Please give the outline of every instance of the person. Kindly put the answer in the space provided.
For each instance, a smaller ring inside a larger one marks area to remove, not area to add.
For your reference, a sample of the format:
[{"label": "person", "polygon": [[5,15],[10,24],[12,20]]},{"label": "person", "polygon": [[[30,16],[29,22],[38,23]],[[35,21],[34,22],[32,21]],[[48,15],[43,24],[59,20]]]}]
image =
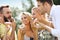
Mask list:
[{"label": "person", "polygon": [[3,16],[0,16],[0,39],[2,40],[6,40],[8,38],[6,38],[8,30],[9,30],[8,26],[6,25],[4,21]]},{"label": "person", "polygon": [[4,22],[11,22],[12,26],[12,31],[10,35],[10,40],[15,40],[15,32],[14,34],[16,26],[16,25],[15,21],[12,16],[11,9],[10,10],[9,5],[5,5],[7,6],[1,6],[1,13],[3,14]]},{"label": "person", "polygon": [[[47,19],[47,15],[46,14],[42,14],[40,10],[39,11],[37,7],[34,7],[32,8],[32,14],[35,20],[33,22],[34,24],[38,29],[40,34],[39,36],[39,38],[41,38],[41,36],[40,36],[42,34],[42,35],[47,36],[46,34],[48,34],[48,37],[46,37],[48,40],[53,40],[54,37],[51,35],[51,33],[46,30],[43,26],[41,26],[41,24],[40,24],[41,22],[40,23],[37,17],[40,16],[40,14],[44,17],[45,20],[49,21],[49,22],[52,22]],[[49,37],[49,36],[51,36]],[[37,20],[36,20],[37,19]],[[46,33],[45,32],[46,32]],[[44,34],[45,33],[45,34]],[[51,37],[52,37],[52,38]],[[45,38],[44,39],[45,39]],[[49,38],[49,39],[48,38]]]},{"label": "person", "polygon": [[[33,24],[35,28],[32,29],[36,29],[34,31],[36,36],[35,37],[36,40],[38,40],[39,37],[39,40],[41,39],[39,36],[41,31],[45,30],[43,27],[42,28],[38,19],[35,17],[39,17],[37,16],[40,15],[41,12],[39,11],[34,11],[39,9],[37,7],[33,7],[32,10],[32,17],[33,19],[32,24]],[[45,17],[45,13],[43,16]],[[38,12],[40,13],[37,13]]]},{"label": "person", "polygon": [[23,29],[25,28],[21,25],[19,27],[17,37],[18,35],[18,40],[24,40],[24,35],[25,33]]},{"label": "person", "polygon": [[[24,13],[20,14],[21,18],[20,18],[22,22],[22,27],[24,27],[23,31],[21,32],[25,32],[24,36],[24,40],[33,40],[34,37],[33,32],[31,28],[31,26],[30,22],[32,18],[31,19],[31,14],[27,12],[22,12]],[[20,28],[20,30],[21,30],[21,29]]]},{"label": "person", "polygon": [[[37,20],[38,24],[40,23],[37,17],[41,14],[42,14],[42,16],[46,19],[45,15],[44,13],[43,15],[39,9],[39,12],[37,7],[33,7],[32,10],[32,15],[34,24],[35,24]],[[44,30],[43,26],[40,30]],[[39,27],[41,26],[37,27],[37,28],[41,28]]]},{"label": "person", "polygon": [[[43,26],[42,27],[37,17],[40,16],[40,14],[45,18],[45,20],[47,20],[47,18],[46,18],[46,14],[42,14],[40,10],[39,11],[37,7],[34,7],[32,8],[32,15],[33,15],[34,21],[33,22],[34,22],[34,25],[38,28],[38,32],[39,34],[38,35],[39,35],[39,38],[41,40],[41,38],[44,38],[41,36],[40,35],[47,36],[46,34],[48,34],[48,37],[47,38],[49,38],[49,36],[51,36],[50,33],[45,28],[43,28]],[[46,34],[45,35],[42,34],[46,32]],[[45,38],[44,39],[45,39]]]},{"label": "person", "polygon": [[43,14],[43,12],[49,14],[47,15],[51,16],[52,20],[52,22],[49,22],[45,20],[43,16],[41,16],[41,15],[37,17],[42,24],[43,24],[45,29],[47,29],[50,33],[51,31],[52,35],[56,36],[58,39],[59,40],[60,40],[60,34],[59,29],[60,31],[59,22],[60,18],[59,20],[60,13],[59,9],[60,11],[60,6],[59,5],[55,5],[53,4],[53,0],[37,0],[37,3],[38,7],[42,12]]},{"label": "person", "polygon": [[[7,30],[5,29],[7,29],[3,19],[3,16],[1,12],[1,7],[0,10],[0,39],[3,40],[4,39],[4,35],[6,35]],[[4,31],[4,32],[3,33],[3,31]]]}]

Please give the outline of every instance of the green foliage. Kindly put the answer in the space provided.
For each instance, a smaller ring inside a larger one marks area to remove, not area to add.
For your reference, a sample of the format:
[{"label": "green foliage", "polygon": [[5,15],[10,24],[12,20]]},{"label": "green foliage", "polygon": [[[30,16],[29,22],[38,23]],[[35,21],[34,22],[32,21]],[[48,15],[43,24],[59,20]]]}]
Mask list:
[{"label": "green foliage", "polygon": [[[15,9],[15,7],[11,7],[12,13],[13,16],[16,21],[17,26],[16,30],[18,30],[18,25],[22,24],[21,23],[19,19],[18,21],[16,18],[22,11],[26,11],[31,13],[31,10],[34,5],[32,0],[28,0],[26,1],[30,3],[27,5],[31,5],[28,7],[27,6],[25,3],[24,1],[23,3],[24,0],[20,3],[22,3],[22,6],[23,10],[20,10],[20,9],[16,7]],[[60,5],[60,0],[54,0],[54,4],[58,5],[59,3]]]},{"label": "green foliage", "polygon": [[26,11],[31,13],[31,10],[34,5],[32,1],[33,0],[28,0],[28,1],[31,5],[29,9],[26,9],[28,10]]},{"label": "green foliage", "polygon": [[60,5],[60,0],[53,0],[54,2],[54,4],[59,5]]},{"label": "green foliage", "polygon": [[22,23],[18,21],[21,21],[16,19],[16,18],[22,11],[26,11],[31,13],[31,10],[34,5],[32,1],[33,0],[27,0],[27,3],[28,1],[30,5],[28,9],[27,6],[25,3],[25,2],[22,1],[22,6],[23,10],[18,9],[20,8],[15,7],[11,7],[12,13],[12,15],[16,21],[17,25],[20,25]]}]

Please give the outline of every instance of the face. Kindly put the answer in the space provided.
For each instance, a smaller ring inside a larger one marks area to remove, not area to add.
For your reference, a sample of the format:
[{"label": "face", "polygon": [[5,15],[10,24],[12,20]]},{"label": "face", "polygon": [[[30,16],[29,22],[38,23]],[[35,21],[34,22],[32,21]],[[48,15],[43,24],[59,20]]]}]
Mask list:
[{"label": "face", "polygon": [[32,12],[32,18],[36,19],[34,18],[36,18],[36,14],[34,10]]},{"label": "face", "polygon": [[12,14],[10,9],[8,8],[3,8],[3,14],[6,18],[10,19],[8,18],[11,18]]},{"label": "face", "polygon": [[38,10],[39,8],[41,12],[44,13],[45,13],[45,9],[43,4],[39,1],[38,3],[37,1]]},{"label": "face", "polygon": [[40,10],[39,10],[36,8],[32,10],[32,16],[34,19],[40,16],[41,15]]},{"label": "face", "polygon": [[22,15],[22,19],[21,17],[22,21],[22,23],[27,24],[29,24],[29,20],[27,16],[28,15]]},{"label": "face", "polygon": [[0,13],[0,17],[2,17],[4,15]]}]

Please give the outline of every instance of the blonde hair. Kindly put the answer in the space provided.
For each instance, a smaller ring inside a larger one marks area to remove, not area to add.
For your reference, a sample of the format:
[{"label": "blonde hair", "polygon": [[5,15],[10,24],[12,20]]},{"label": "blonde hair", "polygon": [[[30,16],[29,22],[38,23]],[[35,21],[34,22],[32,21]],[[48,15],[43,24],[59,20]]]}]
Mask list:
[{"label": "blonde hair", "polygon": [[38,7],[33,7],[31,11],[31,13],[33,13],[33,9],[36,9]]},{"label": "blonde hair", "polygon": [[20,15],[20,22],[21,20],[22,15],[26,15],[29,21],[33,18],[32,17],[31,13],[27,12],[21,12]]},{"label": "blonde hair", "polygon": [[[31,13],[27,12],[22,12],[20,15],[20,22],[21,20],[22,15],[26,15],[27,19],[28,17],[29,22],[30,26],[29,24],[31,30],[32,30],[31,27],[31,23],[32,17]],[[22,22],[23,26],[25,25],[23,24]]]}]

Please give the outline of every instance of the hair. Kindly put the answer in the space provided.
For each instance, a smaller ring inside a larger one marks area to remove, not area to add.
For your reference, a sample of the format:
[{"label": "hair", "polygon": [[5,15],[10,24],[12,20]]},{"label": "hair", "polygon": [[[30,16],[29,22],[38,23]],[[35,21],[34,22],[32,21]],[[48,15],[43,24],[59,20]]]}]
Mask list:
[{"label": "hair", "polygon": [[1,8],[0,6],[0,10],[1,12]]},{"label": "hair", "polygon": [[1,14],[3,12],[3,8],[9,8],[9,5],[5,5],[7,6],[1,6],[0,9]]},{"label": "hair", "polygon": [[[31,13],[27,12],[22,12],[20,15],[21,18],[22,17],[22,15],[26,15],[27,19],[28,17],[29,23],[30,25],[29,25],[32,32],[33,32],[32,27],[31,29],[31,23],[32,17]],[[22,24],[24,25],[23,22]],[[20,20],[22,19],[20,18]]]},{"label": "hair", "polygon": [[37,7],[33,7],[31,11],[32,14],[33,12],[34,11],[32,10],[37,9]]},{"label": "hair", "polygon": [[[33,7],[31,11],[32,14],[34,10],[39,8],[35,7]],[[40,10],[40,13],[38,13],[39,15],[42,14]]]},{"label": "hair", "polygon": [[29,12],[21,12],[20,15],[20,22],[21,20],[22,15],[26,15],[30,21],[32,16]]},{"label": "hair", "polygon": [[52,7],[53,3],[53,0],[36,0],[39,1],[44,4],[46,2],[50,4]]}]

